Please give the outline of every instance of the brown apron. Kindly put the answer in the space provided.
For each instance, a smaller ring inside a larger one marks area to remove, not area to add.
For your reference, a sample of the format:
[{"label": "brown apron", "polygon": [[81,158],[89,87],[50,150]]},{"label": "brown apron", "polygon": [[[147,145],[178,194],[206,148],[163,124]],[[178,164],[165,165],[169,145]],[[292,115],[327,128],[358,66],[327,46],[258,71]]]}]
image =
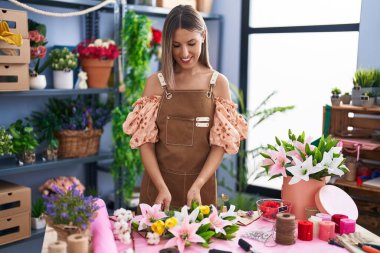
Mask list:
[{"label": "brown apron", "polygon": [[[211,79],[209,90],[168,90],[162,74],[158,74],[159,79],[164,91],[158,112],[156,123],[158,128],[159,141],[155,145],[155,152],[161,174],[171,194],[172,198],[170,208],[179,208],[187,204],[187,193],[201,171],[211,149],[209,138],[210,132],[213,122],[215,107],[212,90],[215,85],[218,72],[215,71]],[[157,190],[146,171],[145,170],[143,177],[140,194],[140,203],[144,203],[153,205],[158,194]],[[201,196],[202,204],[216,204],[216,175],[214,174],[204,185],[201,190]]]}]

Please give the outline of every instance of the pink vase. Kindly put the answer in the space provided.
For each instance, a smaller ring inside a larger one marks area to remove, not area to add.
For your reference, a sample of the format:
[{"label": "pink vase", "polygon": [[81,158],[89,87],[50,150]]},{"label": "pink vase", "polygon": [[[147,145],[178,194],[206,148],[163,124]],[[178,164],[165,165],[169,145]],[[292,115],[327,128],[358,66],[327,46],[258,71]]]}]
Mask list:
[{"label": "pink vase", "polygon": [[289,176],[283,178],[282,192],[281,193],[282,200],[290,202],[292,204],[291,213],[295,215],[297,219],[301,219],[303,220],[307,218],[305,208],[316,208],[315,197],[316,194],[325,184],[324,178],[320,181],[313,179],[306,181],[302,180],[295,184],[289,186],[289,181],[293,178]]}]

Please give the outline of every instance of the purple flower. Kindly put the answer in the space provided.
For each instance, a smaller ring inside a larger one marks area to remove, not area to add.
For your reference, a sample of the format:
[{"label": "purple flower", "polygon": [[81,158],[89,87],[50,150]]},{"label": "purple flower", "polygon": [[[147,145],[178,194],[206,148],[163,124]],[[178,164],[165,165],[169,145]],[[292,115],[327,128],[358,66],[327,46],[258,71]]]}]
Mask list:
[{"label": "purple flower", "polygon": [[61,215],[61,217],[65,218],[69,218],[69,216],[66,212],[62,212]]}]

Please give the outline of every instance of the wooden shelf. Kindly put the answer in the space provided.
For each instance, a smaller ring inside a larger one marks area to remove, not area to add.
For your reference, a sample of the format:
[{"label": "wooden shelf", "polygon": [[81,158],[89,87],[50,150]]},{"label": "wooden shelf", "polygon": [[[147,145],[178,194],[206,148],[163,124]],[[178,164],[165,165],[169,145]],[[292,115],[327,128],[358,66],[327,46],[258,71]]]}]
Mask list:
[{"label": "wooden shelf", "polygon": [[357,187],[356,182],[353,182],[342,179],[337,179],[334,184],[337,186],[346,187],[358,190],[368,191],[371,192],[380,193],[380,187],[373,187],[364,185],[360,186],[358,186]]},{"label": "wooden shelf", "polygon": [[348,110],[352,112],[371,112],[380,113],[380,107],[364,107],[348,105],[342,105],[338,106],[330,106],[335,110]]}]

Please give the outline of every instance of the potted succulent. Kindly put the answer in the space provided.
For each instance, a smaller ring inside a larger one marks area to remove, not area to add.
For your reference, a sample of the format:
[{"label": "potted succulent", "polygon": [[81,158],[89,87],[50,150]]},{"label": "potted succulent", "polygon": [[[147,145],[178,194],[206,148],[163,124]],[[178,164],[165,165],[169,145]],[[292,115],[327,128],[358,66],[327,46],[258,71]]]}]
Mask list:
[{"label": "potted succulent", "polygon": [[44,217],[45,207],[44,202],[42,198],[38,198],[34,203],[32,207],[31,214],[32,218],[31,221],[32,229],[36,229],[35,230],[44,228],[46,225],[46,221]]},{"label": "potted succulent", "polygon": [[362,94],[368,92],[372,92],[372,87],[373,85],[376,81],[380,73],[376,70],[370,69],[358,69],[355,73],[355,75],[353,81],[354,86],[352,90],[352,104],[356,106],[361,106],[363,101],[361,98]]},{"label": "potted succulent", "polygon": [[350,104],[351,100],[351,96],[349,92],[345,92],[340,98],[342,102],[342,103],[347,105]]},{"label": "potted succulent", "polygon": [[73,71],[78,65],[77,55],[73,53],[66,47],[62,49],[55,49],[50,52],[49,55],[50,66],[53,71],[54,83],[54,88],[59,89],[73,89]]},{"label": "potted succulent", "polygon": [[372,107],[374,105],[375,101],[375,96],[373,92],[365,92],[367,93],[363,93],[361,97],[362,102],[362,106],[365,107]]},{"label": "potted succulent", "polygon": [[0,126],[0,157],[3,156],[8,155],[12,155],[13,144],[12,139],[12,135],[4,128]]},{"label": "potted succulent", "polygon": [[331,102],[333,106],[339,106],[340,104],[340,99],[339,95],[341,94],[341,90],[339,88],[335,87],[331,90],[332,95],[331,98]]},{"label": "potted succulent", "polygon": [[376,105],[380,106],[380,93],[379,91],[376,95]]},{"label": "potted succulent", "polygon": [[[43,152],[43,157],[49,161],[52,160],[56,160],[58,157],[58,149],[59,143],[58,139],[53,135],[59,130],[60,124],[60,119],[58,115],[50,110],[48,110],[43,112],[39,111],[33,111],[30,118],[27,119],[32,125],[38,134],[38,139],[39,143],[47,142],[47,145]],[[51,107],[52,100],[49,100],[47,107]]]},{"label": "potted succulent", "polygon": [[88,78],[87,82],[89,88],[105,88],[107,87],[112,68],[114,64],[114,60],[119,56],[119,49],[113,40],[95,39],[97,40],[89,40],[82,42],[77,46],[76,51],[79,54],[80,64],[85,72],[87,73]]},{"label": "potted succulent", "polygon": [[13,140],[13,145],[12,152],[17,155],[20,165],[26,164],[34,163],[36,159],[35,150],[37,148],[38,144],[33,128],[28,124],[24,124],[22,120],[17,120],[16,122],[11,124],[9,128],[9,131],[12,136]]},{"label": "potted succulent", "polygon": [[46,35],[46,26],[33,21],[29,19],[29,30],[30,50],[30,54],[33,65],[30,69],[29,73],[30,77],[30,88],[35,89],[44,89],[47,84],[45,75],[40,74],[48,67],[48,61],[41,65],[41,61],[46,55],[46,49],[45,45],[47,44]]}]

